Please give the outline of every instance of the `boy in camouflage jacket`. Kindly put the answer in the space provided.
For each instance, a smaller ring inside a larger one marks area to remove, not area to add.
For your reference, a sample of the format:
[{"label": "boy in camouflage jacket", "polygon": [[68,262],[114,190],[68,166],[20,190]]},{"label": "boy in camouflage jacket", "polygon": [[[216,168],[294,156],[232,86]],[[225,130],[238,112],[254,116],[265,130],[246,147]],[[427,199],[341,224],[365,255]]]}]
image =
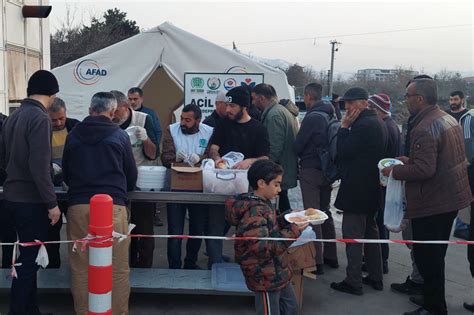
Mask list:
[{"label": "boy in camouflage jacket", "polygon": [[[270,160],[259,160],[252,165],[248,172],[249,183],[255,192],[237,196],[226,201],[226,220],[232,225],[236,226],[236,237],[251,237],[298,238],[307,225],[298,225],[289,223],[285,221],[283,214],[277,217],[275,209],[272,205],[270,200],[276,197],[281,190],[280,185],[282,178],[283,168]],[[248,240],[248,241],[235,241],[235,254],[236,260],[240,265],[249,289],[255,292],[255,302],[257,314],[297,314],[298,308],[294,291],[290,282],[291,278],[291,271],[287,264],[283,262],[282,256],[293,241],[274,241]]]}]

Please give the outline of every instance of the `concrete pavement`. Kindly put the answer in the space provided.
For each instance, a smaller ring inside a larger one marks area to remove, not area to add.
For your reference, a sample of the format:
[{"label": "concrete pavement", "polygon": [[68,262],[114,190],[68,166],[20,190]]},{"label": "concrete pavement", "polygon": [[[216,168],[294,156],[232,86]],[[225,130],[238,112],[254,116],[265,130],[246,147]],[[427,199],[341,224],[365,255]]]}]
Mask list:
[{"label": "concrete pavement", "polygon": [[[324,275],[320,276],[315,280],[306,277],[304,287],[304,300],[302,314],[311,314],[332,315],[343,314],[352,315],[373,314],[394,315],[418,308],[407,301],[409,297],[390,291],[390,284],[394,282],[403,282],[411,271],[411,263],[408,250],[405,245],[394,244],[390,245],[389,274],[384,277],[384,292],[376,291],[369,287],[364,287],[364,296],[354,296],[334,291],[330,287],[330,282],[344,280],[346,263],[344,244],[338,244],[338,253],[340,264],[340,269],[330,269],[326,267]],[[171,315],[192,314],[224,314],[235,315],[254,314],[253,299],[249,297],[160,294],[141,293],[131,295],[130,302],[130,314],[167,314]],[[470,276],[468,264],[466,257],[466,247],[459,245],[449,245],[446,261],[446,295],[450,314],[471,314],[461,306],[464,301],[474,301],[473,281]],[[40,293],[39,299],[42,311],[57,314],[73,314],[72,299],[71,295],[63,293],[51,294]],[[154,267],[166,268],[166,240],[156,240]],[[293,208],[302,208],[301,198],[298,190],[293,190],[290,195]],[[0,314],[6,314],[8,310],[8,294],[3,292],[0,296]],[[342,216],[333,210],[338,236],[340,232]],[[233,256],[233,243],[225,242],[224,250],[228,255]],[[202,253],[198,264],[204,267],[207,263],[207,259]],[[166,226],[154,229],[156,233],[166,234]],[[65,245],[62,249],[63,258],[67,255]],[[392,234],[392,238],[401,238],[401,234]],[[164,210],[162,217],[166,222],[166,214]],[[67,259],[62,260],[67,264]]]}]

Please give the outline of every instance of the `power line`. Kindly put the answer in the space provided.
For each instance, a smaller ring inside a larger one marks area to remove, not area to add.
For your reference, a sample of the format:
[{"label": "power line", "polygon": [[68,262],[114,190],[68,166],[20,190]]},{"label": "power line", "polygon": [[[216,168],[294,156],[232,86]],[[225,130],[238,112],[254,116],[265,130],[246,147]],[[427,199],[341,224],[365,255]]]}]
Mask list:
[{"label": "power line", "polygon": [[[441,26],[423,27],[406,29],[402,29],[381,31],[372,32],[356,33],[348,34],[330,35],[326,35],[310,37],[297,38],[276,40],[260,41],[256,42],[238,43],[239,47],[241,45],[266,44],[270,43],[287,42],[301,41],[308,40],[312,40],[329,38],[342,37],[348,37],[370,35],[384,34],[402,32],[417,31],[434,29],[451,28],[473,26],[474,24],[460,24],[458,25],[447,25]],[[224,46],[228,46],[232,44],[224,44]]]}]

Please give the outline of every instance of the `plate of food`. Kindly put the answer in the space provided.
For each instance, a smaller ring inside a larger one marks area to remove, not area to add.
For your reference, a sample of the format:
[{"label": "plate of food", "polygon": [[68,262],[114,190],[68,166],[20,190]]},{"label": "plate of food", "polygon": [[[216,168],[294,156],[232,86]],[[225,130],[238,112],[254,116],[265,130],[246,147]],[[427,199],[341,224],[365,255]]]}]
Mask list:
[{"label": "plate of food", "polygon": [[306,223],[310,223],[312,225],[318,225],[324,223],[324,221],[328,219],[328,216],[322,211],[312,208],[307,208],[309,209],[298,211],[292,212],[285,215],[285,220],[291,223],[296,223],[294,224],[301,225]]}]

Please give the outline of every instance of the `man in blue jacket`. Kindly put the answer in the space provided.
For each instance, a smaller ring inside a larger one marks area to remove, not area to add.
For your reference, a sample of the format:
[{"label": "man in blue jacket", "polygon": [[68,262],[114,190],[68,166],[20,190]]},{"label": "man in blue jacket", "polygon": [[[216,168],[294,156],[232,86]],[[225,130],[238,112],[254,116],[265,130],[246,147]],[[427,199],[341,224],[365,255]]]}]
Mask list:
[{"label": "man in blue jacket", "polygon": [[[90,206],[90,198],[97,194],[109,194],[113,199],[113,215],[114,231],[124,234],[128,232],[127,192],[134,189],[137,177],[137,170],[128,134],[111,121],[118,103],[113,94],[106,92],[98,92],[92,98],[88,116],[71,131],[67,138],[62,161],[65,182],[69,185],[68,198],[69,206],[67,214],[67,233],[68,239],[76,240],[87,236]],[[112,309],[116,314],[128,314],[128,303],[130,290],[129,279],[129,252],[130,238],[119,241],[114,240],[113,247],[113,276]],[[70,249],[71,289],[74,300],[74,306],[76,314],[87,314],[88,306],[87,271],[88,261],[88,252],[79,250],[74,252]]]},{"label": "man in blue jacket", "polygon": [[133,110],[145,113],[149,115],[152,119],[155,135],[156,140],[159,145],[161,140],[162,132],[160,122],[154,110],[143,105],[144,96],[142,88],[136,87],[131,87],[128,92],[128,99],[131,106]]}]

